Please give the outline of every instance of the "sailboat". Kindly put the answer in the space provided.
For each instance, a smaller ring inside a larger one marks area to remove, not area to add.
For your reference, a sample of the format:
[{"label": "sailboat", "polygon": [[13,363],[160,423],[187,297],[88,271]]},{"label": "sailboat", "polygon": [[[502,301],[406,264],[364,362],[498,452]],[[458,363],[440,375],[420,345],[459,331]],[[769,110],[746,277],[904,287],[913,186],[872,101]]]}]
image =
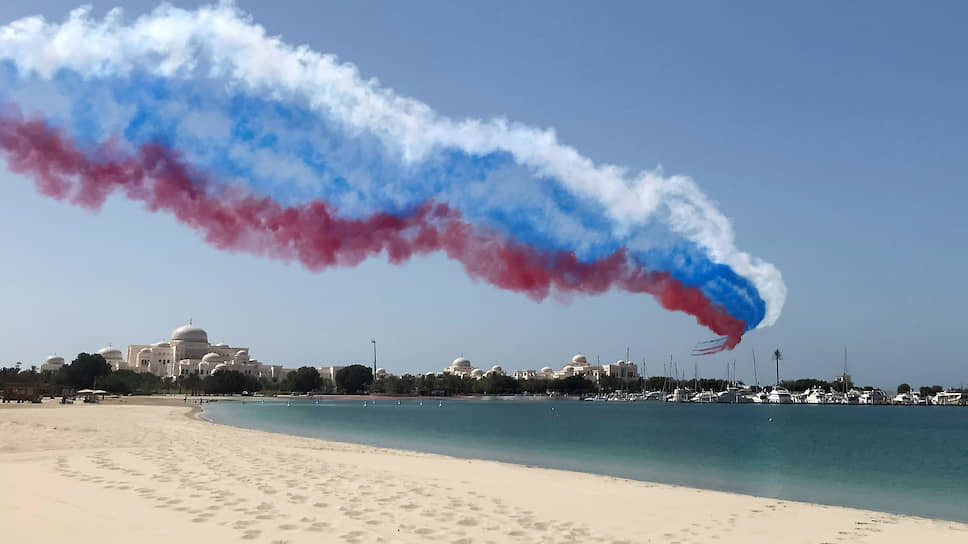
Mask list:
[{"label": "sailboat", "polygon": [[756,387],[758,391],[752,395],[752,399],[753,403],[763,404],[768,402],[768,396],[765,392],[760,389],[757,372],[757,368],[755,354],[755,350],[752,350],[752,354],[754,375],[754,379],[756,383]]}]

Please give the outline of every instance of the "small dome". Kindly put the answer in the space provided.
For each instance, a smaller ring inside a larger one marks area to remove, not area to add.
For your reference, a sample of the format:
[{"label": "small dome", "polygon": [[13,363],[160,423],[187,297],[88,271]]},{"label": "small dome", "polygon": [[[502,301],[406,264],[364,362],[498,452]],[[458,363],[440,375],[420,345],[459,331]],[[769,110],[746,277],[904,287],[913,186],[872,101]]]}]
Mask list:
[{"label": "small dome", "polygon": [[124,358],[120,350],[112,347],[106,347],[97,351],[97,354],[99,354],[107,360],[119,360]]},{"label": "small dome", "polygon": [[378,368],[376,371],[377,374],[386,374],[386,370],[383,368]]},{"label": "small dome", "polygon": [[207,333],[203,329],[189,325],[185,325],[174,330],[171,337],[171,341],[208,343]]},{"label": "small dome", "polygon": [[222,343],[217,343],[219,344],[214,344],[213,348],[214,347],[223,348],[227,348],[229,347],[228,344]]},{"label": "small dome", "polygon": [[462,357],[454,360],[452,364],[453,367],[470,367],[471,365],[470,361],[467,359]]},{"label": "small dome", "polygon": [[435,376],[435,373],[433,372],[428,372],[424,375],[427,377],[431,377]]},{"label": "small dome", "polygon": [[234,355],[237,357],[248,357],[248,352],[245,350],[240,350]]},{"label": "small dome", "polygon": [[623,360],[619,360],[615,363],[618,365],[625,365],[626,363],[627,362]]},{"label": "small dome", "polygon": [[504,371],[503,370],[501,366],[495,365],[496,366],[492,366],[491,371],[494,372],[500,373]]},{"label": "small dome", "polygon": [[222,355],[217,353],[211,352],[203,356],[202,362],[221,362],[224,360]]},{"label": "small dome", "polygon": [[220,363],[215,366],[212,370],[210,374],[213,375],[217,372],[224,369],[228,367],[228,365],[224,363]]},{"label": "small dome", "polygon": [[139,354],[150,354],[152,351],[152,349],[147,347],[146,347],[139,350]]},{"label": "small dome", "polygon": [[50,356],[45,360],[45,364],[58,364],[63,365],[65,362],[64,358],[59,356]]},{"label": "small dome", "polygon": [[572,365],[577,366],[583,366],[588,364],[585,356],[581,354],[576,354],[572,359]]},{"label": "small dome", "polygon": [[542,368],[541,367],[541,372],[544,373],[549,372],[553,372],[553,370],[551,367],[547,366],[546,366]]},{"label": "small dome", "polygon": [[170,347],[170,343],[166,342],[157,342],[153,344],[152,343],[152,347],[161,348],[166,348]]},{"label": "small dome", "polygon": [[483,371],[480,369],[474,369],[471,373],[472,376],[477,377],[481,376],[483,375]]}]

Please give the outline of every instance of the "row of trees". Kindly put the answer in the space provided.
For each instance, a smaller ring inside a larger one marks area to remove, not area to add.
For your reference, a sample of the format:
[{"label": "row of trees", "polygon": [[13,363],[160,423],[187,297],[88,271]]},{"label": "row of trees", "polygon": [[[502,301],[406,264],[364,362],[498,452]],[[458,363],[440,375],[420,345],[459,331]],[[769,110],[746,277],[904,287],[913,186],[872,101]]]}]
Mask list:
[{"label": "row of trees", "polygon": [[[932,386],[924,386],[920,387],[918,392],[922,398],[933,396],[945,390],[941,385],[934,385]],[[903,383],[897,386],[897,394],[910,393],[913,387],[906,383]],[[961,391],[958,389],[952,389],[952,391]]]},{"label": "row of trees", "polygon": [[[578,376],[561,379],[538,378],[527,380],[518,380],[510,376],[490,375],[481,379],[464,378],[453,375],[389,375],[375,380],[371,369],[363,365],[351,365],[338,370],[333,381],[322,377],[314,367],[306,366],[289,373],[279,382],[247,375],[231,370],[221,370],[210,376],[188,375],[175,378],[162,378],[149,373],[138,373],[127,370],[113,371],[110,365],[98,354],[80,353],[70,364],[55,372],[40,372],[34,367],[24,370],[18,365],[0,369],[0,385],[11,382],[47,385],[51,394],[59,394],[62,388],[96,388],[119,394],[181,393],[230,394],[262,392],[282,392],[332,394],[361,394],[365,393],[403,395],[483,395],[544,394],[548,392],[577,395],[624,390],[632,392],[661,390],[670,391],[680,386],[695,390],[723,391],[729,384],[726,380],[705,378],[686,380],[658,376],[627,382],[615,377],[602,376],[597,383]],[[845,392],[854,386],[848,382],[831,382],[807,378],[780,382],[782,386],[792,391],[803,391],[813,387]],[[923,398],[944,390],[940,385],[919,388]],[[897,389],[898,393],[911,392],[910,384],[900,384]]]}]

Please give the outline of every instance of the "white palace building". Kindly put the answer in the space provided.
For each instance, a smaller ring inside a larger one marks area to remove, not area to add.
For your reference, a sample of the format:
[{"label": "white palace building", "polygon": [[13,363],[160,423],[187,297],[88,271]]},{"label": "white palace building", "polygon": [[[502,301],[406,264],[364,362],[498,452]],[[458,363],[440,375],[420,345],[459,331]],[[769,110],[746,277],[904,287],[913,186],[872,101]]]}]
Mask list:
[{"label": "white palace building", "polygon": [[269,379],[281,379],[285,371],[281,365],[266,364],[250,358],[248,347],[232,347],[226,344],[210,344],[205,330],[189,324],[178,328],[172,332],[170,341],[151,344],[128,346],[126,358],[119,349],[107,347],[98,351],[115,370],[131,370],[137,372],[148,372],[161,377],[171,377],[186,376],[191,374],[208,375],[222,369],[238,371],[244,374]]}]

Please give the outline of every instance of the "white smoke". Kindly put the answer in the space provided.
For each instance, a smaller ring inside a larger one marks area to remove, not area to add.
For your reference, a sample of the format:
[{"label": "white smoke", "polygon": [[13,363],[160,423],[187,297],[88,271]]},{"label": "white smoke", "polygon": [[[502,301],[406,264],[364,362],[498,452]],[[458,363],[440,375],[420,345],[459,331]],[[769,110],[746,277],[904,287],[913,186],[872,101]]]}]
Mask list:
[{"label": "white smoke", "polygon": [[229,1],[188,12],[166,4],[131,22],[125,21],[121,9],[111,10],[102,21],[92,19],[89,8],[76,9],[63,23],[51,23],[40,17],[25,17],[0,28],[0,57],[12,59],[20,70],[47,79],[64,67],[93,78],[124,76],[136,69],[161,76],[178,78],[213,77],[242,90],[280,100],[297,100],[344,123],[350,130],[371,132],[404,161],[418,162],[441,148],[458,148],[473,154],[507,152],[537,176],[553,177],[574,194],[600,202],[608,212],[618,234],[657,218],[671,229],[707,251],[712,261],[726,264],[755,284],[766,305],[766,315],[760,326],[771,326],[778,319],[786,298],[786,287],[777,267],[737,249],[731,223],[688,176],[664,176],[661,171],[633,171],[621,166],[595,163],[570,146],[559,143],[554,130],[529,127],[500,118],[455,120],[439,115],[427,105],[361,78],[355,66],[302,46],[294,47],[267,32]]}]

